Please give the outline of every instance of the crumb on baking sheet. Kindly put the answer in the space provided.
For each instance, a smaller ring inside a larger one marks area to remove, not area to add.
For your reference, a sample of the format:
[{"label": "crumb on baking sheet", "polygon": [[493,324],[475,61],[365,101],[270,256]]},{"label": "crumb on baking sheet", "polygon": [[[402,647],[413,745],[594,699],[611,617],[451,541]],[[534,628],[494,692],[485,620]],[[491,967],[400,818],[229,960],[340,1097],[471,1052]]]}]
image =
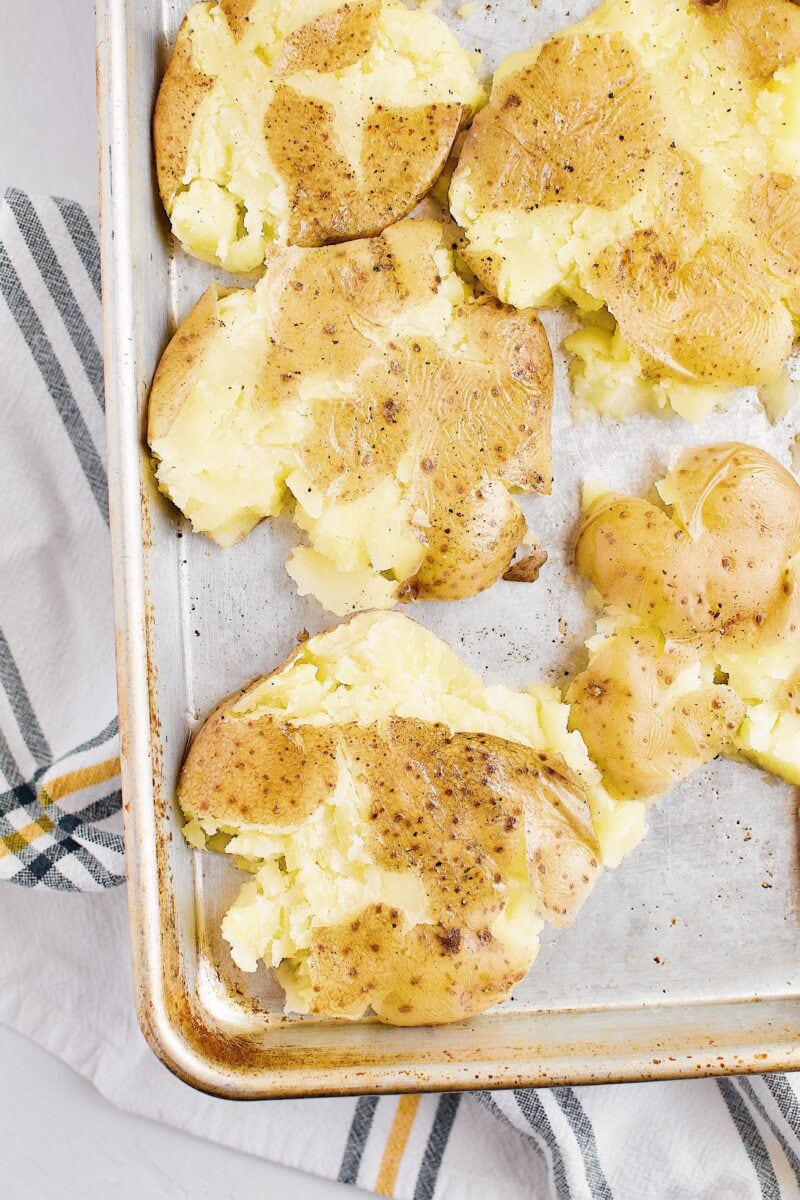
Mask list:
[{"label": "crumb on baking sheet", "polygon": [[789,449],[792,468],[795,473],[800,473],[800,434],[794,436],[794,438],[790,445]]},{"label": "crumb on baking sheet", "polygon": [[530,554],[513,562],[503,576],[504,580],[514,582],[532,583],[538,580],[541,568],[548,560],[548,553],[539,547],[534,547]]}]

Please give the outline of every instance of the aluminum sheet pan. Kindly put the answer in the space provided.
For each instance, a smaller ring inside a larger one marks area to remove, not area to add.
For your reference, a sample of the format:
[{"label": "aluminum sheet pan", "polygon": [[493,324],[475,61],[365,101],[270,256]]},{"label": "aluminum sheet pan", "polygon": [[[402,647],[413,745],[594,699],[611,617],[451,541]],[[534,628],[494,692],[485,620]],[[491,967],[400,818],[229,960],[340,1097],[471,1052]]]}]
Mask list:
[{"label": "aluminum sheet pan", "polygon": [[[234,550],[224,551],[193,533],[156,491],[143,437],[146,397],[153,370],[169,336],[214,273],[174,247],[156,194],[149,126],[155,92],[186,4],[183,0],[99,0],[98,17],[107,385],[113,549],[129,888],[138,1013],[154,1050],[175,1073],[199,1088],[235,1098],[631,1080],[800,1067],[800,954],[795,791],[749,766],[720,761],[699,772],[649,816],[650,837],[618,870],[605,873],[574,929],[546,936],[535,968],[505,1004],[478,1019],[449,1027],[418,1030],[283,1017],[280,991],[265,971],[248,976],[235,969],[219,936],[219,920],[242,880],[231,864],[209,854],[192,854],[181,836],[173,785],[187,741],[200,718],[221,696],[283,661],[303,629],[315,632],[333,623],[312,600],[298,599],[282,565],[293,542],[291,527],[280,520],[264,524]],[[760,445],[788,464],[799,415],[772,428],[753,395],[743,394],[727,412],[694,429],[681,420],[635,419],[623,427],[597,419],[572,423],[565,356],[556,348],[555,489],[551,498],[522,497],[531,529],[551,554],[538,585],[499,584],[482,596],[456,605],[419,604],[408,612],[445,639],[488,679],[508,683],[560,678],[579,661],[592,620],[569,562],[583,476],[599,475],[623,490],[649,487],[671,445],[736,438]],[[487,73],[509,50],[535,42],[594,6],[588,2],[509,0],[476,6],[469,20],[457,17],[458,0],[439,8],[464,44],[481,48]],[[570,323],[566,313],[544,314],[554,349]]]}]

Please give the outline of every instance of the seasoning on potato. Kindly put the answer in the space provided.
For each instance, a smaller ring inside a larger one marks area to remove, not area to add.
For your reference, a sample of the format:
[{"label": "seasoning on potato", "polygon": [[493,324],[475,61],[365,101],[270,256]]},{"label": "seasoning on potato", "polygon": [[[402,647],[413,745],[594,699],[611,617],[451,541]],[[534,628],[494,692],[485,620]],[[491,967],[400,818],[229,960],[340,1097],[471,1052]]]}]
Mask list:
[{"label": "seasoning on potato", "polygon": [[603,791],[579,734],[567,732],[567,708],[552,687],[516,691],[486,684],[434,635],[399,614],[372,613],[304,642],[281,668],[222,703],[201,728],[184,762],[178,792],[188,841],[199,849],[222,833],[237,864],[252,875],[223,920],[223,934],[240,969],[253,972],[261,961],[275,968],[291,1012],[357,1019],[372,1010],[382,1021],[403,1025],[449,1022],[470,1016],[505,998],[535,960],[542,923],[571,924],[601,870],[602,839],[616,860],[642,835],[641,806],[614,804]]},{"label": "seasoning on potato", "polygon": [[291,554],[286,567],[302,594],[313,594],[325,608],[339,615],[417,598],[456,599],[472,596],[501,578],[528,529],[512,490],[547,493],[551,485],[552,361],[545,333],[535,313],[516,311],[474,291],[457,275],[439,223],[406,219],[376,238],[335,247],[275,250],[256,289],[227,291],[213,285],[179,328],[157,369],[150,400],[148,438],[157,460],[158,484],[199,530],[226,547],[245,537],[262,518],[288,510],[309,541]]},{"label": "seasoning on potato", "polygon": [[779,417],[794,397],[780,384],[800,318],[800,9],[792,0],[606,0],[586,19],[531,50],[513,54],[497,70],[489,103],[469,130],[450,192],[452,213],[466,232],[465,258],[483,284],[504,301],[524,307],[545,305],[565,298],[575,302],[587,325],[569,339],[576,404],[621,419],[640,411],[673,411],[699,421],[741,385],[758,385],[772,414]]},{"label": "seasoning on potato", "polygon": [[590,644],[589,667],[573,680],[565,696],[571,707],[570,728],[580,731],[608,789],[617,798],[643,800],[655,797],[719,753],[740,753],[795,784],[800,779],[800,485],[773,457],[755,447],[732,443],[684,450],[658,489],[663,504],[602,492],[589,502],[584,514],[574,557],[578,570],[593,586],[607,612]]},{"label": "seasoning on potato", "polygon": [[155,108],[154,137],[159,189],[176,237],[191,254],[233,272],[247,272],[259,267],[272,243],[314,246],[376,234],[409,213],[434,184],[448,157],[458,130],[484,98],[475,70],[476,56],[462,49],[445,24],[431,12],[391,0],[224,0],[195,4],[184,20]]}]

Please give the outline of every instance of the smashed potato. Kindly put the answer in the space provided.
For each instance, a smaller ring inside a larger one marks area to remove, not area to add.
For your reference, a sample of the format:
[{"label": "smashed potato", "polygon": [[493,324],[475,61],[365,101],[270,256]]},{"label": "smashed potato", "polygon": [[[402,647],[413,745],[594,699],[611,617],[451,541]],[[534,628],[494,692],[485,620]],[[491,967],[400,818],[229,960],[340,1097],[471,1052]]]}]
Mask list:
[{"label": "smashed potato", "polygon": [[452,213],[466,232],[465,259],[484,285],[503,301],[528,308],[570,298],[589,323],[569,339],[577,404],[622,419],[635,412],[672,410],[694,421],[726,403],[733,389],[746,384],[775,388],[789,356],[800,316],[800,6],[790,0],[606,0],[588,18],[529,51],[512,54],[497,70],[489,103],[468,132],[450,192]]},{"label": "smashed potato", "polygon": [[155,106],[154,135],[159,188],[176,237],[191,254],[236,273],[258,268],[273,243],[313,246],[376,234],[408,213],[430,189],[444,166],[460,126],[483,99],[473,58],[431,11],[407,8],[397,0],[224,0],[195,4],[184,21]]},{"label": "smashed potato", "polygon": [[227,547],[244,537],[262,519],[287,508],[309,541],[292,553],[286,567],[300,589],[337,615],[418,598],[456,599],[472,596],[501,578],[526,532],[526,522],[510,491],[548,492],[551,484],[550,420],[553,364],[544,332],[535,314],[505,308],[492,298],[476,296],[457,274],[437,222],[406,220],[376,238],[328,248],[276,250],[255,290],[228,291],[212,286],[179,329],[162,358],[151,391],[148,438],[157,460],[158,485],[189,518],[195,528]]},{"label": "smashed potato", "polygon": [[800,777],[800,485],[774,458],[757,448],[733,443],[684,450],[667,476],[656,486],[663,504],[612,494],[599,494],[585,509],[574,558],[579,572],[592,584],[607,613],[591,643],[589,667],[572,681],[565,696],[571,707],[570,728],[580,732],[611,793],[617,798],[642,800],[655,797],[718,754],[739,752],[793,783]]},{"label": "smashed potato", "polygon": [[337,629],[304,642],[281,669],[226,701],[209,717],[192,745],[181,773],[178,795],[190,843],[201,848],[209,836],[226,835],[226,852],[253,875],[224,919],[223,933],[240,968],[253,972],[261,960],[275,968],[291,1011],[357,1019],[370,1009],[385,1022],[402,1025],[447,1022],[475,1014],[505,997],[529,969],[536,955],[542,921],[569,925],[598,877],[601,853],[592,813],[622,812],[617,849],[623,850],[641,836],[641,815],[605,796],[578,734],[566,732],[567,710],[553,688],[516,692],[500,686],[488,687],[432,634],[398,614],[363,614]]},{"label": "smashed potato", "polygon": [[736,442],[686,449],[657,489],[665,507],[640,499],[611,495],[599,496],[584,513],[575,553],[576,568],[597,589],[606,605],[634,615],[657,628],[670,640],[704,647],[769,645],[800,633],[800,579],[795,557],[800,547],[800,485],[769,453]]},{"label": "smashed potato", "polygon": [[578,729],[601,767],[607,788],[618,797],[639,799],[660,796],[700,766],[716,757],[729,745],[744,716],[744,705],[733,689],[714,682],[713,673],[687,648],[667,644],[657,631],[652,628],[632,626],[592,640],[590,664],[567,688],[566,698],[571,707],[570,728]]}]

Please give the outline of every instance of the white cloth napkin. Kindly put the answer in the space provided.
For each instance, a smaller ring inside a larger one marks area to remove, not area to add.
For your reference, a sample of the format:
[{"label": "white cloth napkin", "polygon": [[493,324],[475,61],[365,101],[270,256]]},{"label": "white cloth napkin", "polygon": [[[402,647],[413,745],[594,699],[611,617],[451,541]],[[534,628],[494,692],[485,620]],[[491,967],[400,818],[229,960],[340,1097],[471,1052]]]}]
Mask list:
[{"label": "white cloth napkin", "polygon": [[252,1154],[406,1200],[727,1200],[785,1200],[800,1196],[800,1106],[796,1076],[532,1090],[486,1094],[237,1103],[202,1096],[171,1076],[152,1055],[135,1023],[129,968],[127,917],[121,858],[102,404],[99,364],[100,309],[94,220],[74,204],[10,192],[0,208],[0,760],[0,901],[0,1019],[66,1060],[116,1105]]}]

